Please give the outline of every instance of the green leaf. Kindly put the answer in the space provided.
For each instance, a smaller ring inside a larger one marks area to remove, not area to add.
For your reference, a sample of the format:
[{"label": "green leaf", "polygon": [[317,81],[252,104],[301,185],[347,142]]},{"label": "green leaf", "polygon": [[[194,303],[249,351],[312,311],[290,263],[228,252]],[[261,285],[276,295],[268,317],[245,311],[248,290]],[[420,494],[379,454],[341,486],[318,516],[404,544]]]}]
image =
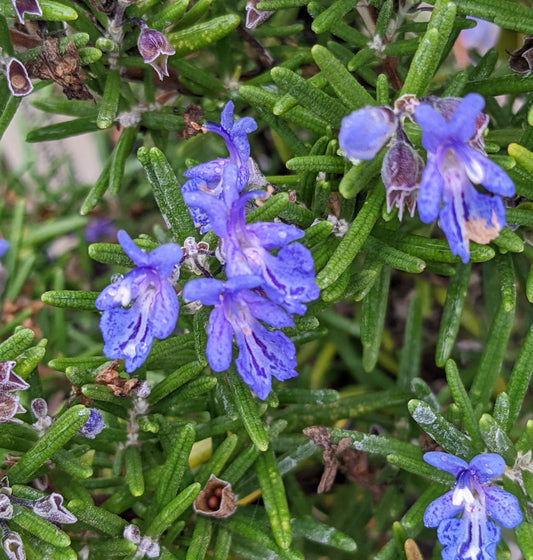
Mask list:
[{"label": "green leaf", "polygon": [[67,508],[83,523],[87,525],[101,534],[108,535],[117,538],[122,538],[123,532],[127,522],[117,515],[106,510],[100,507],[97,507],[84,501],[76,499],[71,501],[67,504]]},{"label": "green leaf", "polygon": [[168,35],[169,40],[176,52],[173,56],[180,58],[199,50],[221,39],[233,31],[240,24],[240,19],[237,15],[231,14],[227,14],[205,22],[194,25],[184,30],[175,32]]},{"label": "green leaf", "polygon": [[390,281],[390,267],[383,267],[374,284],[365,298],[363,299],[361,321],[361,341],[363,348],[363,358],[362,356],[364,370],[368,373],[372,371],[377,363],[385,322]]},{"label": "green leaf", "polygon": [[320,155],[314,155],[310,156],[303,156],[293,158],[287,161],[286,166],[289,170],[301,172],[305,172],[312,171],[318,173],[318,172],[333,173],[343,173],[345,166],[344,161],[340,158],[336,156]]},{"label": "green leaf", "polygon": [[191,543],[187,551],[186,560],[203,560],[206,556],[212,534],[213,524],[211,520],[206,517],[199,515],[196,519],[192,536]]},{"label": "green leaf", "polygon": [[26,136],[26,142],[32,143],[35,142],[41,142],[61,139],[98,130],[95,117],[82,117],[68,121],[60,122],[36,129],[31,130]]},{"label": "green leaf", "polygon": [[146,535],[151,537],[157,539],[171,526],[188,507],[190,507],[201,489],[201,485],[195,482],[186,488],[162,509],[150,524],[146,531]]},{"label": "green leaf", "polygon": [[377,187],[370,191],[363,206],[352,223],[348,231],[343,238],[335,251],[324,268],[316,277],[317,283],[322,290],[334,282],[354,260],[373,227],[381,211],[381,207],[385,197],[385,192],[381,183]]},{"label": "green leaf", "polygon": [[17,504],[13,504],[13,508],[14,512],[11,521],[19,527],[23,528],[43,541],[60,548],[67,548],[70,544],[70,538],[67,534],[50,522],[40,517],[30,510]]},{"label": "green leaf", "polygon": [[181,191],[181,186],[165,156],[158,148],[148,149],[142,146],[137,153],[137,157],[145,169],[149,181],[152,186],[155,198],[164,219],[178,243],[183,243],[187,237],[195,235],[194,224],[188,208],[184,202]]},{"label": "green leaf", "polygon": [[310,541],[322,544],[346,552],[355,552],[357,549],[357,544],[351,537],[329,526],[319,522],[310,517],[299,517],[291,519],[291,525],[294,535],[305,538]]},{"label": "green leaf", "polygon": [[274,537],[276,542],[282,549],[286,550],[290,546],[292,538],[291,533],[290,515],[284,485],[277,466],[273,450],[268,450],[260,455],[256,462],[256,472],[263,499]]},{"label": "green leaf", "polygon": [[333,25],[338,21],[353,8],[353,0],[338,0],[318,15],[314,20],[311,26],[312,30],[316,34],[324,33]]},{"label": "green leaf", "polygon": [[412,61],[406,78],[399,95],[412,94],[422,96],[428,91],[431,79],[436,71],[452,30],[456,11],[455,3],[444,0],[437,0],[434,8],[425,34],[421,40]]},{"label": "green leaf", "polygon": [[95,301],[99,294],[99,292],[88,292],[80,290],[54,290],[42,293],[41,300],[46,304],[56,307],[92,311],[96,311]]},{"label": "green leaf", "polygon": [[449,453],[456,455],[466,460],[469,459],[476,453],[472,450],[470,440],[440,414],[435,411],[425,402],[413,399],[408,404],[409,411],[415,422]]},{"label": "green leaf", "polygon": [[259,415],[250,389],[244,382],[233,366],[229,371],[230,386],[232,391],[235,405],[239,412],[240,417],[250,438],[254,444],[259,450],[264,451],[268,450],[268,440],[263,423]]},{"label": "green leaf", "polygon": [[342,104],[319,89],[312,85],[306,80],[287,68],[279,66],[271,69],[271,76],[274,81],[280,88],[289,93],[305,107],[320,117],[338,127],[342,118],[346,114],[346,110]]},{"label": "green leaf", "polygon": [[121,81],[119,69],[113,68],[108,71],[103,95],[96,123],[97,127],[101,129],[105,129],[111,127],[113,124],[117,113],[120,94],[120,85]]},{"label": "green leaf", "polygon": [[76,405],[65,412],[57,419],[47,431],[21,459],[8,471],[7,475],[11,484],[26,482],[30,480],[38,468],[39,468],[70,440],[86,422],[89,416],[89,410],[85,407],[81,405]]},{"label": "green leaf", "polygon": [[505,428],[498,424],[491,415],[484,413],[479,420],[479,426],[481,434],[489,450],[502,456],[509,467],[513,466],[517,457],[517,452],[513,445],[513,444],[505,432]]},{"label": "green leaf", "polygon": [[144,495],[144,482],[142,462],[139,450],[136,445],[127,445],[125,453],[125,479],[126,483],[129,488],[132,495],[138,497]]},{"label": "green leaf", "polygon": [[34,332],[30,329],[26,328],[19,328],[12,336],[0,344],[0,360],[4,361],[13,360],[20,354],[30,347],[34,340],[35,336]]}]

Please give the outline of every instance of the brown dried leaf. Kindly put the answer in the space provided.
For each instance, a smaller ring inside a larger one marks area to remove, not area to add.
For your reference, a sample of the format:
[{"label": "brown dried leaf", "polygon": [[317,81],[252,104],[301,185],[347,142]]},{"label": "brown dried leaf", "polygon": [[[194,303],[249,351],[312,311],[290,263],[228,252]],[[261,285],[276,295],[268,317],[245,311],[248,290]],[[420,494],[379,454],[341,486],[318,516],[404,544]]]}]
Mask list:
[{"label": "brown dried leaf", "polygon": [[119,377],[119,373],[116,369],[119,363],[119,360],[114,360],[112,364],[101,371],[95,378],[96,382],[100,383],[107,386],[112,390],[114,395],[118,397],[127,397],[131,391],[133,389],[139,384],[139,380],[136,378],[131,378],[127,379]]},{"label": "brown dried leaf", "polygon": [[27,70],[31,78],[37,78],[45,80],[50,79],[60,86],[68,99],[92,100],[94,98],[83,81],[85,77],[80,69],[79,58],[77,48],[73,42],[68,42],[64,55],[60,55],[58,39],[50,39],[44,41],[41,53],[38,58],[30,61],[26,65]]}]

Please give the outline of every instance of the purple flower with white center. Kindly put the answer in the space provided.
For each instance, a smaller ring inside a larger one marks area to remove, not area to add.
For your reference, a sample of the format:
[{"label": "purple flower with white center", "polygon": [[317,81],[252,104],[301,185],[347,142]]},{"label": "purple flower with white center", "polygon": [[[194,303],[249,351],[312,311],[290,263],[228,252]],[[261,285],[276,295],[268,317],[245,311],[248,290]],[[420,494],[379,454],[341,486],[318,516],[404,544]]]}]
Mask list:
[{"label": "purple flower with white center", "polygon": [[136,267],[121,279],[104,289],[95,301],[96,307],[103,312],[100,322],[100,326],[105,343],[104,354],[111,359],[125,359],[126,372],[131,373],[142,365],[148,355],[154,338],[163,339],[169,336],[175,328],[179,309],[178,297],[170,280],[175,265],[179,263],[182,257],[182,248],[176,244],[165,244],[148,253],[136,246],[126,232],[122,230],[116,235],[127,256],[132,260]]},{"label": "purple flower with white center", "polygon": [[[251,191],[239,195],[236,187],[238,171],[235,165],[229,164],[224,169],[222,181],[222,190],[220,198],[215,198],[203,192],[194,192],[184,193],[184,202],[195,206],[207,215],[213,230],[222,239],[226,260],[226,273],[229,278],[244,275],[255,275],[263,278],[262,288],[267,296],[274,302],[284,306],[290,313],[304,314],[306,310],[304,303],[315,300],[319,295],[319,289],[315,282],[314,262],[309,250],[300,244],[291,242],[302,237],[304,232],[294,226],[280,223],[259,222],[247,224],[245,218],[245,207],[247,202],[255,198],[262,198],[266,196],[265,191]],[[269,250],[281,248],[275,257]]]},{"label": "purple flower with white center", "polygon": [[24,24],[24,14],[42,16],[42,11],[37,0],[11,0],[11,3],[15,11],[20,24]]},{"label": "purple flower with white center", "polygon": [[169,76],[167,65],[168,56],[175,54],[175,50],[170,43],[168,39],[164,34],[157,30],[148,28],[142,21],[136,20],[141,27],[141,31],[138,38],[137,46],[145,64],[149,64],[158,74],[159,80],[163,80],[164,76]]},{"label": "purple flower with white center", "polygon": [[[468,463],[457,457],[441,452],[429,452],[424,455],[424,461],[439,469],[450,473],[456,477],[456,484],[454,488],[429,504],[424,515],[424,523],[426,527],[438,527],[437,533],[439,541],[445,548],[442,552],[442,560],[495,560],[495,548],[500,539],[500,528],[490,518],[506,528],[513,528],[520,524],[523,518],[517,498],[499,487],[491,484],[493,478],[502,475],[505,469],[505,462],[501,456],[492,453],[477,455]],[[462,513],[460,518],[455,517]]]},{"label": "purple flower with white center", "polygon": [[339,135],[339,144],[345,156],[354,164],[361,160],[369,160],[373,159],[397,129],[397,117],[390,108],[383,106],[367,106],[353,112],[342,119]]},{"label": "purple flower with white center", "polygon": [[[415,110],[415,119],[422,129],[422,144],[428,153],[427,163],[423,173],[417,202],[420,219],[425,223],[430,223],[439,217],[439,223],[447,238],[452,253],[460,256],[463,262],[469,262],[469,240],[486,244],[496,237],[505,224],[505,209],[501,196],[512,196],[515,191],[514,186],[507,174],[470,143],[475,138],[478,127],[477,121],[484,104],[483,98],[477,94],[468,94],[460,103],[448,120],[428,104],[421,104]],[[472,184],[479,185],[498,196],[478,193]]]},{"label": "purple flower with white center", "polygon": [[402,128],[398,127],[396,138],[392,143],[383,161],[381,172],[386,191],[387,212],[391,212],[394,205],[398,208],[398,216],[401,221],[405,204],[412,218],[415,210],[418,190],[424,166],[424,162],[409,140]]},{"label": "purple flower with white center", "polygon": [[[250,147],[247,135],[256,130],[257,125],[253,118],[245,117],[238,119],[234,122],[234,103],[230,100],[225,106],[221,114],[221,125],[209,121],[204,125],[207,131],[214,132],[221,136],[225,141],[229,154],[229,158],[218,158],[209,162],[203,163],[187,170],[183,175],[189,179],[181,188],[184,194],[190,192],[205,192],[216,198],[220,198],[222,191],[222,181],[224,168],[230,164],[237,166],[237,179],[235,183],[235,187],[239,193],[246,187],[249,177],[248,161],[250,157]],[[191,204],[190,210],[196,226],[201,226],[201,233],[208,231],[211,226],[208,216],[199,208]]]},{"label": "purple flower with white center", "polygon": [[97,410],[89,407],[89,417],[78,433],[83,436],[89,439],[94,439],[106,426],[102,414]]},{"label": "purple flower with white center", "polygon": [[214,371],[219,372],[227,370],[232,362],[233,338],[240,352],[235,363],[237,370],[243,379],[261,399],[265,399],[271,391],[271,376],[282,381],[296,376],[296,352],[292,342],[283,332],[267,330],[262,322],[274,328],[288,327],[294,324],[291,316],[280,307],[252,289],[263,285],[263,278],[245,275],[232,278],[225,282],[214,279],[199,279],[188,282],[184,288],[183,297],[190,301],[199,300],[205,305],[215,305],[210,315],[207,331],[208,337],[206,353],[209,364]]},{"label": "purple flower with white center", "polygon": [[34,89],[25,67],[20,61],[15,58],[11,58],[8,62],[5,70],[8,86],[10,91],[14,96],[19,97],[29,94]]}]

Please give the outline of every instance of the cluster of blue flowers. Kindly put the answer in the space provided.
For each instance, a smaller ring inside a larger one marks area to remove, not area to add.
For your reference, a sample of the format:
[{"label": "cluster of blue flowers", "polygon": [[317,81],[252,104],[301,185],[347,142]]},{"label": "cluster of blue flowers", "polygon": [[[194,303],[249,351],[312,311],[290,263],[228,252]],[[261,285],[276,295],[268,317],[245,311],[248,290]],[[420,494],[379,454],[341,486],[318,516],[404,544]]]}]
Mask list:
[{"label": "cluster of blue flowers", "polygon": [[[246,223],[246,210],[248,202],[266,199],[270,194],[263,190],[244,191],[249,182],[251,161],[247,134],[255,130],[256,124],[252,118],[233,119],[233,103],[229,102],[222,111],[221,124],[208,122],[204,129],[217,133],[225,140],[230,156],[196,166],[185,173],[188,179],[182,189],[184,198],[201,233],[211,230],[220,238],[217,254],[225,266],[226,282],[211,277],[189,281],[184,287],[183,296],[187,300],[215,306],[209,319],[206,355],[211,368],[218,372],[228,370],[232,361],[234,339],[239,352],[235,364],[240,375],[261,399],[266,399],[271,389],[271,377],[282,380],[297,376],[295,344],[278,329],[295,325],[291,314],[303,315],[306,311],[306,304],[319,296],[319,289],[315,282],[314,262],[308,249],[296,241],[305,233],[294,226],[281,223]],[[103,311],[100,326],[105,340],[104,353],[108,358],[125,359],[126,370],[131,373],[145,361],[154,338],[167,338],[175,327],[179,309],[178,299],[171,279],[174,268],[183,262],[183,249],[174,243],[164,245],[148,254],[136,246],[124,231],[119,231],[118,240],[136,267],[122,278],[104,289],[96,301],[96,307]],[[270,250],[278,250],[274,257]]]},{"label": "cluster of blue flowers", "polygon": [[428,527],[437,527],[437,534],[439,541],[444,548],[442,552],[442,560],[496,560],[496,546],[501,537],[501,530],[490,518],[506,528],[513,528],[520,524],[523,518],[517,498],[501,488],[492,484],[493,478],[501,476],[505,470],[505,462],[500,455],[489,453],[476,456],[468,463],[458,457],[441,452],[429,452],[424,455],[424,461],[439,469],[450,473],[456,477],[456,484],[454,488],[429,504],[424,515],[424,524]]},{"label": "cluster of blue flowers", "polygon": [[[485,244],[496,238],[505,224],[505,209],[501,196],[513,196],[515,191],[513,183],[503,170],[487,158],[484,148],[483,132],[488,123],[488,117],[482,113],[484,99],[473,92],[462,99],[430,97],[419,99],[413,96],[405,96],[396,102],[394,110],[387,107],[366,107],[354,112],[343,119],[339,139],[340,146],[346,156],[352,161],[373,159],[388,140],[392,138],[382,166],[382,176],[387,193],[387,208],[390,213],[393,205],[398,206],[400,220],[406,203],[412,217],[417,204],[421,222],[430,223],[437,219],[448,240],[452,253],[459,256],[465,264],[470,258],[469,241]],[[403,130],[405,116],[422,128],[422,145],[428,154],[426,166]],[[474,185],[481,185],[496,196],[478,192]]]}]

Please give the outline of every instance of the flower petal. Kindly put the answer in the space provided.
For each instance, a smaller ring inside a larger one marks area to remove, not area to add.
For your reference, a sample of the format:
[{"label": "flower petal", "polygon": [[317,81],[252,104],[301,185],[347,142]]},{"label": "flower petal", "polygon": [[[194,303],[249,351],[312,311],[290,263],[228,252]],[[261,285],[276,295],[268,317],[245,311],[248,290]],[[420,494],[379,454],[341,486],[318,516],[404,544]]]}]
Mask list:
[{"label": "flower petal", "polygon": [[441,201],[444,183],[444,181],[439,169],[430,153],[428,158],[426,166],[423,172],[418,194],[417,205],[419,215],[422,222],[429,223],[433,221],[438,217],[441,205]]},{"label": "flower petal", "polygon": [[154,270],[162,281],[171,275],[176,264],[180,262],[183,256],[183,252],[180,245],[173,243],[167,243],[155,249],[148,254],[148,266]]},{"label": "flower petal", "polygon": [[459,506],[454,505],[452,501],[454,491],[452,490],[433,501],[427,506],[423,519],[425,527],[438,527],[442,520],[454,517],[463,510],[463,506],[459,505]]},{"label": "flower petal", "polygon": [[278,223],[259,222],[246,225],[247,231],[259,238],[263,247],[267,250],[282,247],[295,240],[303,237],[304,232],[298,228],[292,225]]},{"label": "flower petal", "polygon": [[514,184],[505,171],[485,156],[472,148],[466,146],[461,150],[461,154],[465,167],[465,169],[471,181],[475,184],[481,184],[489,191],[495,194],[503,196],[512,196],[516,193]]},{"label": "flower petal", "polygon": [[505,461],[500,455],[493,453],[486,453],[478,455],[471,460],[469,464],[469,469],[474,473],[476,477],[482,484],[490,481],[495,477],[502,475],[505,470]]},{"label": "flower petal", "polygon": [[148,256],[147,252],[138,247],[133,241],[126,231],[120,229],[117,234],[117,238],[122,248],[127,256],[132,260],[135,265],[139,267],[148,265]]},{"label": "flower petal", "polygon": [[210,315],[209,324],[207,329],[208,339],[206,349],[206,355],[210,366],[214,371],[219,372],[227,370],[231,364],[232,356],[232,347],[233,331],[231,325],[227,320],[224,313],[223,307],[219,306],[214,308]]},{"label": "flower petal", "polygon": [[414,118],[422,129],[422,144],[426,151],[432,153],[436,153],[449,136],[448,131],[448,124],[442,115],[437,112],[428,104],[421,104],[416,107],[414,114]]},{"label": "flower petal", "polygon": [[167,338],[175,328],[178,317],[179,309],[179,303],[177,295],[172,285],[166,282],[162,282],[155,296],[149,320],[149,327],[154,337],[161,339]]},{"label": "flower petal", "polygon": [[468,468],[468,464],[460,458],[444,452],[428,452],[423,455],[423,460],[427,463],[441,470],[448,472],[456,477],[464,470]]},{"label": "flower petal", "polygon": [[449,122],[449,133],[462,142],[466,142],[473,137],[476,129],[476,119],[486,104],[482,96],[476,93],[470,93],[464,97],[451,118]]},{"label": "flower petal", "polygon": [[485,492],[487,516],[491,518],[501,525],[507,528],[513,528],[520,524],[523,520],[522,514],[518,500],[515,496],[504,490],[496,486],[487,487]]},{"label": "flower petal", "polygon": [[183,298],[188,301],[200,300],[204,305],[217,305],[220,301],[220,296],[224,290],[224,284],[222,281],[214,279],[196,279],[190,281],[184,286],[183,293]]}]

